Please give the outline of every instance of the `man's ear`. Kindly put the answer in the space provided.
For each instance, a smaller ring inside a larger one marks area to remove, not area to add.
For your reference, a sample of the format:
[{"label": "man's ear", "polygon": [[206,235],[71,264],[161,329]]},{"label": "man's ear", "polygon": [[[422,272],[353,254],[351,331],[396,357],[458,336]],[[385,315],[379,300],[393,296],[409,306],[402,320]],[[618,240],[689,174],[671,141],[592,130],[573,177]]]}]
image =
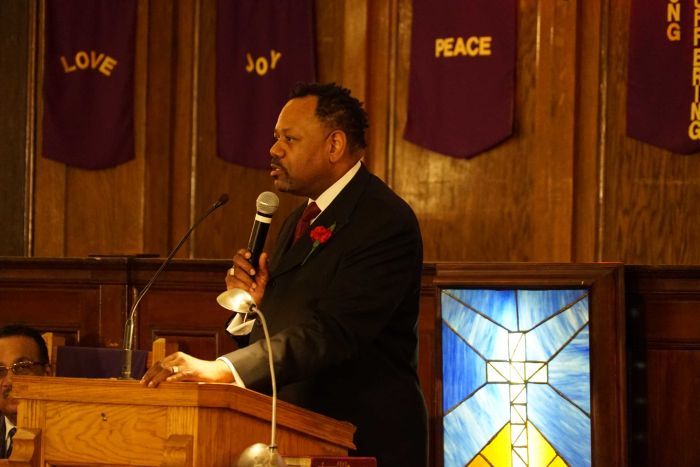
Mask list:
[{"label": "man's ear", "polygon": [[329,157],[331,162],[335,163],[339,161],[346,152],[347,144],[347,137],[345,133],[341,130],[335,130],[328,136],[329,152]]}]

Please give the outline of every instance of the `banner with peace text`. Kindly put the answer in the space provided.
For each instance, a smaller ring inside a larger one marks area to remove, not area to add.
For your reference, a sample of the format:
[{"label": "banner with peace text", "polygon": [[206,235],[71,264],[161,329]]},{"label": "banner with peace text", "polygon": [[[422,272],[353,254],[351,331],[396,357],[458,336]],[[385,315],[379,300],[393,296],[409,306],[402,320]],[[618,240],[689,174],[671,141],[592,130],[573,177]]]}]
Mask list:
[{"label": "banner with peace text", "polygon": [[134,68],[136,13],[136,0],[46,0],[45,29],[45,49],[43,127],[43,155],[47,158],[85,169],[101,169],[115,166],[134,158]]},{"label": "banner with peace text", "polygon": [[297,82],[314,80],[315,74],[313,12],[313,0],[218,0],[217,7],[216,55],[217,149],[219,157],[229,162],[252,168],[268,168],[270,163],[270,150],[274,128],[279,112],[288,99],[290,90]]},{"label": "banner with peace text", "polygon": [[692,0],[669,0],[659,1],[633,0],[631,5],[627,91],[627,136],[679,154],[688,154],[700,151],[700,2]]},{"label": "banner with peace text", "polygon": [[436,152],[455,157],[468,157],[476,155],[496,145],[510,136],[513,128],[516,38],[516,0],[413,0],[413,16],[408,112],[404,138],[409,141]]}]

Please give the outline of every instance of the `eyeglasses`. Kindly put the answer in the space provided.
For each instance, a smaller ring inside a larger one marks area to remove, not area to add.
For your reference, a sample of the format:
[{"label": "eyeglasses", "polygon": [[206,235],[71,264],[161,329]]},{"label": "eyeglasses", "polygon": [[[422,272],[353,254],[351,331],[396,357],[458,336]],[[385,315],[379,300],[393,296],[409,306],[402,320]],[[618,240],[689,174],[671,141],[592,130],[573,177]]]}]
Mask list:
[{"label": "eyeglasses", "polygon": [[10,367],[0,366],[0,379],[5,378],[9,371],[11,370],[14,375],[22,376],[35,374],[34,371],[34,367],[46,365],[44,362],[26,361],[22,361],[12,364]]}]

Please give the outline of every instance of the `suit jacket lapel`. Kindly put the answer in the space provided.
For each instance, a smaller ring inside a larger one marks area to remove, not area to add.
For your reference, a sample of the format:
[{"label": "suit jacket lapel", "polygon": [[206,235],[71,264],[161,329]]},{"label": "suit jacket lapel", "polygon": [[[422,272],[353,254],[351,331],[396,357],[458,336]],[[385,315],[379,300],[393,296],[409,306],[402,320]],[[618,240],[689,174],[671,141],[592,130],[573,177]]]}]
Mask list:
[{"label": "suit jacket lapel", "polygon": [[6,459],[6,423],[4,415],[0,414],[0,459]]},{"label": "suit jacket lapel", "polygon": [[[335,228],[331,237],[326,244],[320,245],[313,251],[311,256],[320,254],[325,246],[333,241],[333,237],[349,222],[349,218],[356,205],[360,195],[364,191],[370,176],[363,163],[360,170],[342,191],[311,225],[311,229],[320,225],[328,228],[335,223]],[[285,232],[285,243],[280,243],[275,256],[278,260],[275,268],[271,270],[271,277],[275,277],[288,271],[303,262],[312,250],[313,242],[308,234],[303,236],[285,252],[284,251],[278,256],[279,248],[283,248],[291,239],[291,234],[305,206],[301,206],[289,217],[295,221],[290,223],[285,229],[291,232]]]}]

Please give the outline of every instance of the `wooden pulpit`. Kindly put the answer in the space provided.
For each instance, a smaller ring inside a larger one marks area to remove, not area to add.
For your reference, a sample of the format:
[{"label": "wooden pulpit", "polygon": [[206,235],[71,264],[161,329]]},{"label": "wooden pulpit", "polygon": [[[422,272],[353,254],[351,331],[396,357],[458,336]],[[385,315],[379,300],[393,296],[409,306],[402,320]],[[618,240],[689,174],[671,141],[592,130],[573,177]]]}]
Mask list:
[{"label": "wooden pulpit", "polygon": [[[135,381],[49,377],[16,377],[13,382],[13,396],[19,400],[18,431],[15,437],[9,466],[113,465],[217,467],[233,465],[242,450],[255,443],[270,443],[271,398],[262,394],[226,384],[190,383],[166,383],[155,389],[145,388]],[[348,450],[354,448],[352,438],[355,428],[347,422],[340,422],[280,401],[277,416],[277,442],[279,452],[285,456],[320,455],[346,455]]]}]

